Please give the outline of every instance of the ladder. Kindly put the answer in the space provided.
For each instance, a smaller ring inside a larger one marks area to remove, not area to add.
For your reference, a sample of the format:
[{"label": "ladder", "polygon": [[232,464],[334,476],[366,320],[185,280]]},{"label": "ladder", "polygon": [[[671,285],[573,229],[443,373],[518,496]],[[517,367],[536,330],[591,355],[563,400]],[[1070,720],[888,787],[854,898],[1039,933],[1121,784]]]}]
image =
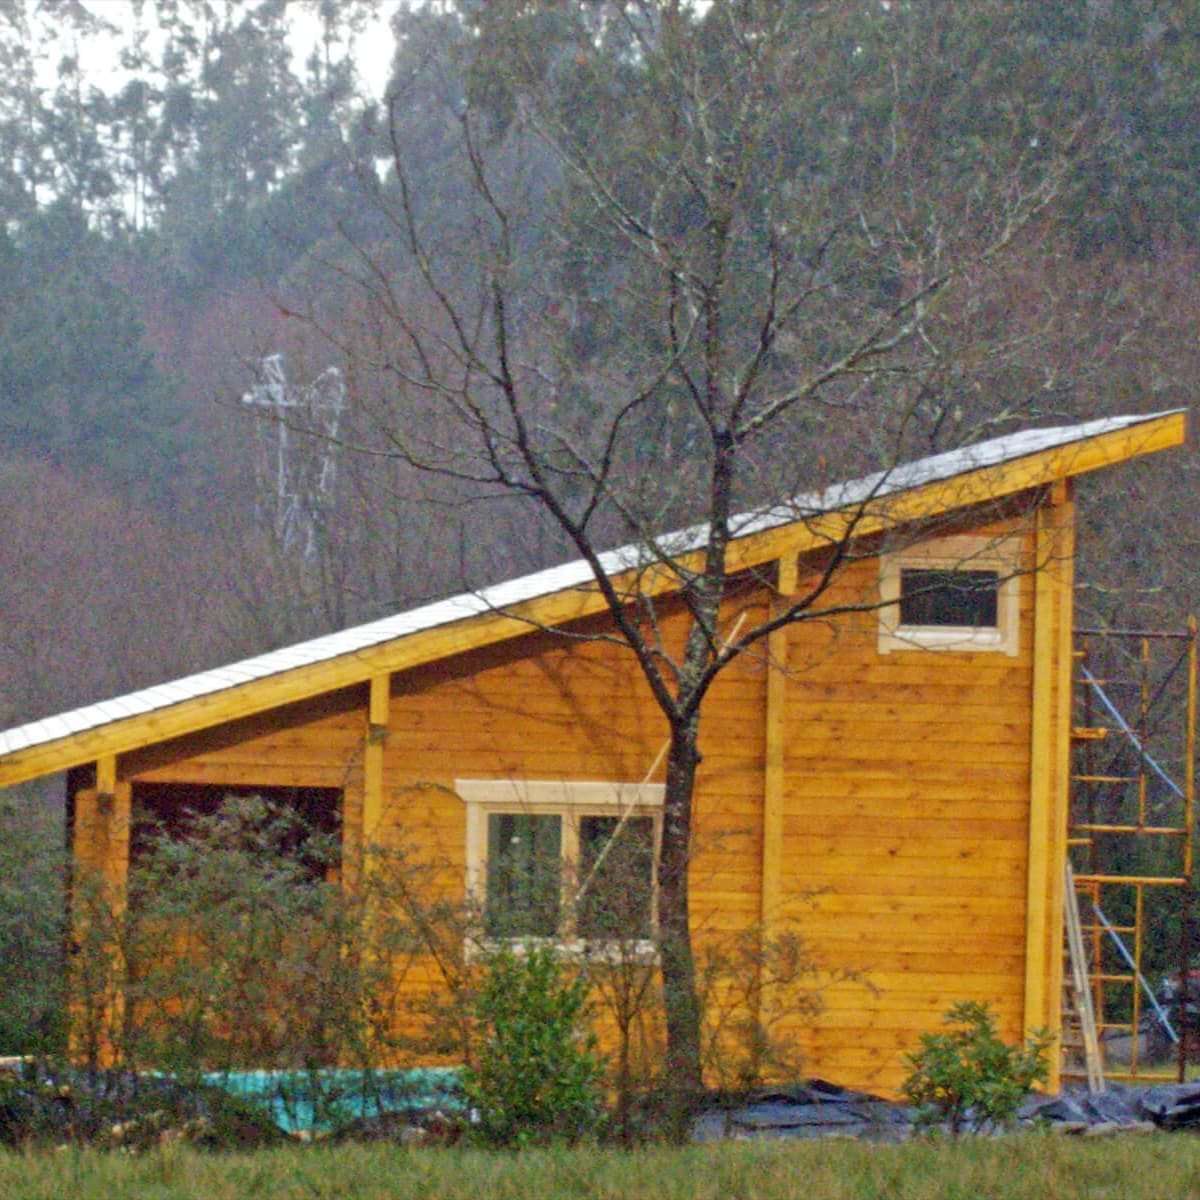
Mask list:
[{"label": "ladder", "polygon": [[1088,976],[1088,966],[1083,939],[1078,899],[1072,866],[1069,860],[1065,863],[1064,913],[1069,971],[1065,975],[1064,981],[1080,1031],[1089,1093],[1094,1095],[1106,1091],[1102,1061]]}]

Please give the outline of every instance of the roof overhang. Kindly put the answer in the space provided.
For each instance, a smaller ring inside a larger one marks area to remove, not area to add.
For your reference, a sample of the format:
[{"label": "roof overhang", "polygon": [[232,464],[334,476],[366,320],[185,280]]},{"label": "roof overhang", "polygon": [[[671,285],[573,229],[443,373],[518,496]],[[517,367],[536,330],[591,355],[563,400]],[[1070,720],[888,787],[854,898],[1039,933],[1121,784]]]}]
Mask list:
[{"label": "roof overhang", "polygon": [[[358,627],[0,732],[0,786],[10,785],[146,746],[528,633],[532,627],[554,627],[604,611],[606,603],[586,562],[574,562]],[[737,519],[729,554],[729,570],[740,572],[772,561],[977,506],[999,502],[1023,492],[1182,444],[1186,438],[1186,413],[1181,410],[1147,416],[1108,418],[1068,427],[1027,431],[907,464]],[[700,526],[661,538],[653,555],[635,545],[601,555],[601,566],[630,597],[677,590],[681,572],[697,568],[705,529]]]}]

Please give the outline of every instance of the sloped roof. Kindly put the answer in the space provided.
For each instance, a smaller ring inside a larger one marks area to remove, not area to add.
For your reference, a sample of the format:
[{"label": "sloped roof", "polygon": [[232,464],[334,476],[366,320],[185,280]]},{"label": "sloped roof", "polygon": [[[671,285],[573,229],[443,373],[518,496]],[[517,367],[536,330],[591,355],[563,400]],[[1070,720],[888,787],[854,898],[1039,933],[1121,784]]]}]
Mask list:
[{"label": "sloped roof", "polygon": [[[0,785],[10,784],[245,715],[524,632],[531,622],[555,625],[603,608],[589,565],[581,559],[365,624],[19,726],[0,733]],[[856,535],[1000,497],[1181,443],[1185,433],[1184,412],[1100,419],[1076,425],[1024,431],[912,462],[738,517],[733,523],[732,565],[744,567],[816,546],[837,535],[837,517],[851,512]],[[663,536],[652,556],[644,546],[626,546],[601,555],[602,568],[611,576],[643,568],[662,553],[681,558],[703,545],[706,526],[697,526]]]}]

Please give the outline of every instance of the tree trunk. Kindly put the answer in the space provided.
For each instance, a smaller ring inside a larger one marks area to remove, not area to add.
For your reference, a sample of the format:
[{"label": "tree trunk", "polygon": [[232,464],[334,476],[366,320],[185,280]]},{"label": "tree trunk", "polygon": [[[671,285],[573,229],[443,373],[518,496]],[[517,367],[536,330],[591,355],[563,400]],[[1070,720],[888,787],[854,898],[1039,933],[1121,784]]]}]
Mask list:
[{"label": "tree trunk", "polygon": [[673,728],[666,774],[663,825],[658,873],[658,912],[662,981],[666,1028],[665,1077],[671,1116],[675,1119],[675,1135],[683,1137],[687,1099],[702,1088],[700,1013],[689,924],[688,870],[691,854],[692,801],[696,772],[700,757],[697,746],[699,721],[695,714]]}]

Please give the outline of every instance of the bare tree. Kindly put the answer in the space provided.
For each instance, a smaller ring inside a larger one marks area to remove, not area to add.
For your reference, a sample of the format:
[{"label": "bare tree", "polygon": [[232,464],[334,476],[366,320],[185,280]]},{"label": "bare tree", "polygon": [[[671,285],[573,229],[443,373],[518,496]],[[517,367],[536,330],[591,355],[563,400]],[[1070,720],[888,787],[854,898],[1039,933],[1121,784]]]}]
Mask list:
[{"label": "bare tree", "polygon": [[[850,556],[859,517],[885,503],[886,471],[904,453],[972,440],[1030,412],[1008,389],[992,404],[979,396],[1023,351],[986,304],[1055,198],[1076,137],[1028,95],[1037,52],[1014,34],[1020,6],[989,2],[958,18],[948,6],[816,4],[769,0],[716,0],[701,11],[677,1],[460,5],[462,36],[420,74],[422,112],[439,90],[447,99],[461,154],[439,179],[440,203],[432,205],[407,123],[408,97],[392,95],[390,134],[394,175],[382,193],[396,234],[391,244],[357,245],[338,267],[371,301],[339,336],[330,312],[313,314],[357,353],[360,397],[373,394],[364,448],[445,480],[461,498],[515,501],[589,566],[611,616],[611,635],[633,654],[670,728],[657,899],[669,1080],[682,1091],[701,1085],[701,1034],[687,892],[693,800],[706,695],[722,671],[784,624],[829,614],[821,598]],[[885,472],[828,544],[820,566],[766,618],[721,629],[722,606],[735,586],[731,542],[777,497],[815,490],[859,467]],[[664,640],[644,571],[668,578],[690,621],[682,646]],[[988,72],[994,99],[985,109],[956,56],[969,39],[962,25],[987,19],[990,41],[974,41],[973,72]],[[999,83],[1019,57],[1023,93]],[[638,549],[618,562],[601,551],[619,540]],[[663,540],[661,529],[693,522],[687,539]]]}]

